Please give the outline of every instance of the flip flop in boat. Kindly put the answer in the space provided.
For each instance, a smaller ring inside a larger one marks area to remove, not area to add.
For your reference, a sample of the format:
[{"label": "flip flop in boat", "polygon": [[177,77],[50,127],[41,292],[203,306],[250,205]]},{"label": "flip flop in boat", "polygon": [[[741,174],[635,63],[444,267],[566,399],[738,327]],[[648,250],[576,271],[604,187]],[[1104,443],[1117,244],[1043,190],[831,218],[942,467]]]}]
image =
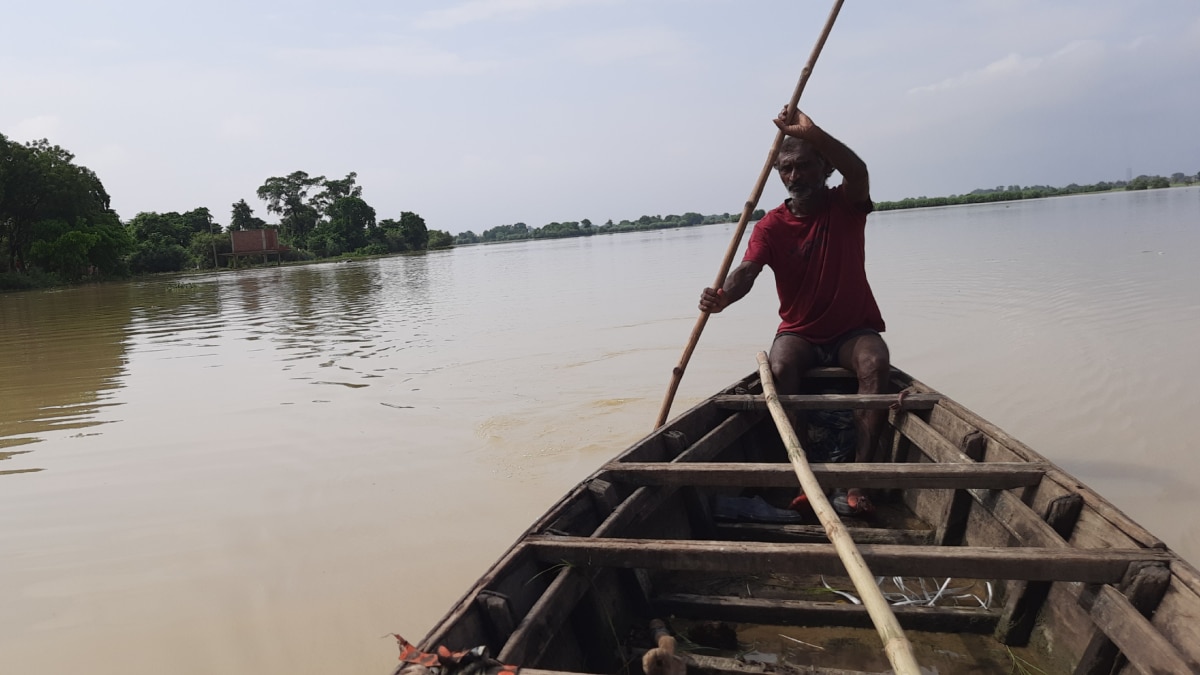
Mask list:
[{"label": "flip flop in boat", "polygon": [[848,490],[838,490],[831,501],[836,512],[843,516],[868,516],[874,514],[875,508],[871,501],[858,489],[852,488]]},{"label": "flip flop in boat", "polygon": [[788,508],[792,510],[802,512],[810,511],[813,510],[806,494],[801,492],[794,498],[789,505]]}]

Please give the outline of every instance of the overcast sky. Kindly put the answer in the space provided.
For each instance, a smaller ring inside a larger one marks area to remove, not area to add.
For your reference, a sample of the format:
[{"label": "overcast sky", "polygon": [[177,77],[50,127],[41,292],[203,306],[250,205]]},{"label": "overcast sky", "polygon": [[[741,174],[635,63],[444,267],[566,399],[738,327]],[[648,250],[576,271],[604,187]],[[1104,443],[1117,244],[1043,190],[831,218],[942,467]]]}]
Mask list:
[{"label": "overcast sky", "polygon": [[[185,211],[205,205],[225,225],[233,202],[244,198],[271,223],[255,192],[265,179],[299,170],[335,178],[356,170],[366,199],[383,219],[416,210],[432,228],[461,232],[521,221],[536,227],[551,221],[629,219],[645,214],[740,212],[775,135],[770,120],[788,98],[829,10],[825,0],[475,0],[440,2],[214,0],[204,3],[44,1],[7,4],[0,50],[0,132],[19,142],[47,137],[98,173],[125,221],[141,211]],[[876,200],[952,194],[995,185],[1089,183],[1134,175],[1200,171],[1200,4],[1195,0],[955,0],[937,1],[847,0],[800,104],[803,109],[867,160]],[[784,195],[773,179],[762,203],[773,207]]]}]

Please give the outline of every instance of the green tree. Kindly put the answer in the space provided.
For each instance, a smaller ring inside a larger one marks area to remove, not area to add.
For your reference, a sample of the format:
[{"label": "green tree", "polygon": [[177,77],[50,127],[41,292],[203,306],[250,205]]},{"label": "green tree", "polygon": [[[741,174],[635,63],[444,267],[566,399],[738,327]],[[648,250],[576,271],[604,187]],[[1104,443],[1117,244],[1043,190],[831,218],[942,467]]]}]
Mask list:
[{"label": "green tree", "polygon": [[297,171],[284,177],[270,177],[256,191],[257,196],[267,203],[267,212],[280,215],[280,236],[295,244],[303,245],[311,231],[315,228],[321,217],[320,205],[324,198],[316,199],[310,198],[309,193],[318,187],[324,186],[325,180],[323,176],[309,176],[306,172]]},{"label": "green tree", "polygon": [[222,227],[214,221],[210,211],[207,207],[200,207],[182,214],[180,214],[185,226],[191,235],[199,233],[204,233],[208,234],[219,233],[222,231]]},{"label": "green tree", "polygon": [[108,275],[123,272],[123,258],[130,245],[129,240],[121,235],[119,221],[109,206],[109,197],[98,177],[90,169],[74,164],[72,153],[44,139],[23,144],[15,143],[0,133],[0,244],[4,251],[0,269],[23,270],[31,263],[51,273],[73,278],[90,267]]},{"label": "green tree", "polygon": [[73,281],[80,279],[85,275],[90,265],[89,254],[91,250],[99,241],[99,236],[79,230],[67,230],[53,240],[43,239],[34,241],[30,248],[30,260],[40,267],[55,271],[66,280]]},{"label": "green tree", "polygon": [[403,211],[399,221],[399,229],[407,250],[417,251],[428,249],[429,232],[423,218],[416,213]]},{"label": "green tree", "polygon": [[236,231],[256,229],[262,229],[266,227],[266,223],[262,219],[255,216],[253,210],[243,198],[232,205],[230,225],[228,229],[231,231]]},{"label": "green tree", "polygon": [[232,243],[230,237],[217,231],[212,233],[198,233],[192,236],[186,249],[189,255],[189,262],[201,268],[208,269],[219,267],[221,263],[221,254],[227,254],[232,252]]},{"label": "green tree", "polygon": [[172,212],[165,213],[143,212],[136,215],[127,226],[130,235],[136,244],[134,254],[129,261],[134,272],[161,272],[178,271],[192,267],[212,268],[219,264],[219,253],[229,247],[218,242],[222,227],[214,221],[208,208],[200,207],[184,213]]},{"label": "green tree", "polygon": [[451,248],[455,243],[455,237],[448,232],[439,230],[428,230],[428,248],[431,250]]},{"label": "green tree", "polygon": [[326,256],[334,256],[359,249],[368,244],[368,231],[376,228],[376,211],[358,196],[342,196],[335,199],[328,208],[329,219],[320,222],[310,237],[309,248],[319,255]]},{"label": "green tree", "polygon": [[129,221],[128,227],[135,241],[140,242],[147,241],[155,236],[180,246],[186,246],[189,242],[193,233],[190,223],[177,212],[160,213],[152,212],[141,212]]},{"label": "green tree", "polygon": [[342,180],[328,180],[322,179],[323,190],[314,197],[312,204],[317,210],[323,213],[327,213],[329,207],[339,199],[346,197],[361,197],[362,187],[356,185],[357,172],[351,172]]},{"label": "green tree", "polygon": [[137,243],[129,264],[132,271],[136,273],[155,273],[180,271],[186,267],[191,258],[188,251],[185,247],[166,235],[155,232]]}]

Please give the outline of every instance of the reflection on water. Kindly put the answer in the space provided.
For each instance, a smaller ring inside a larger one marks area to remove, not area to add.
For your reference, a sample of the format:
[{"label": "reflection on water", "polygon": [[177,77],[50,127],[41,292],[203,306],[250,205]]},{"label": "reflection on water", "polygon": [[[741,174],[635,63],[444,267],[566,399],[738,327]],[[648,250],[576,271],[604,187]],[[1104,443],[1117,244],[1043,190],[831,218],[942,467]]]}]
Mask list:
[{"label": "reflection on water", "polygon": [[[0,295],[0,580],[0,662],[14,672],[380,672],[394,660],[394,645],[377,637],[393,630],[417,638],[530,522],[571,485],[647,431],[695,317],[697,290],[710,281],[734,227],[726,226],[466,248],[420,256],[187,276],[61,291]],[[1200,327],[1200,188],[874,214],[867,235],[870,271],[897,364],[984,415],[1083,479],[1193,560],[1200,559],[1200,526],[1177,516],[1200,507],[1200,462],[1192,451],[1188,384],[1200,374],[1192,337]],[[777,324],[771,283],[766,277],[746,300],[709,322],[680,390],[677,412],[750,371]]]},{"label": "reflection on water", "polygon": [[124,371],[129,305],[113,298],[129,295],[128,287],[114,286],[103,288],[86,288],[67,291],[13,294],[0,304],[0,450],[38,442],[48,433],[74,431],[80,436],[90,432],[85,430],[112,420],[109,409],[113,404],[113,390],[119,388]]}]

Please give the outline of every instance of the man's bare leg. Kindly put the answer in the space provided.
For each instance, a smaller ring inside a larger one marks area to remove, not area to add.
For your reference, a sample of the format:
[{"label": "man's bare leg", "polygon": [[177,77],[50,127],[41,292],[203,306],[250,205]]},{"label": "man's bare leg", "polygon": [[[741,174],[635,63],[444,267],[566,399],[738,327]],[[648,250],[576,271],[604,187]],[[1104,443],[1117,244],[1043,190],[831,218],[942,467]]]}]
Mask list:
[{"label": "man's bare leg", "polygon": [[[799,336],[783,334],[775,338],[769,354],[769,361],[777,391],[781,395],[799,393],[804,375],[817,363],[817,354],[813,345]],[[807,441],[807,421],[804,413],[788,414],[797,436],[803,444]]]},{"label": "man's bare leg", "polygon": [[[840,365],[854,372],[858,380],[858,394],[884,394],[890,379],[890,355],[886,344],[878,334],[867,334],[851,338],[840,348],[838,356]],[[858,410],[854,412],[857,435],[857,443],[855,457],[855,462],[870,462],[876,457],[887,412],[883,410]],[[861,490],[853,488],[848,491],[852,507],[861,497]]]},{"label": "man's bare leg", "polygon": [[[778,395],[795,394],[800,391],[803,377],[817,362],[817,352],[813,345],[799,336],[783,334],[777,336],[772,345],[769,355],[769,360]],[[801,441],[802,447],[808,443],[807,428],[807,415],[802,412],[789,412],[788,416],[797,437]],[[802,490],[793,501],[791,508],[808,508],[807,499]]]}]

